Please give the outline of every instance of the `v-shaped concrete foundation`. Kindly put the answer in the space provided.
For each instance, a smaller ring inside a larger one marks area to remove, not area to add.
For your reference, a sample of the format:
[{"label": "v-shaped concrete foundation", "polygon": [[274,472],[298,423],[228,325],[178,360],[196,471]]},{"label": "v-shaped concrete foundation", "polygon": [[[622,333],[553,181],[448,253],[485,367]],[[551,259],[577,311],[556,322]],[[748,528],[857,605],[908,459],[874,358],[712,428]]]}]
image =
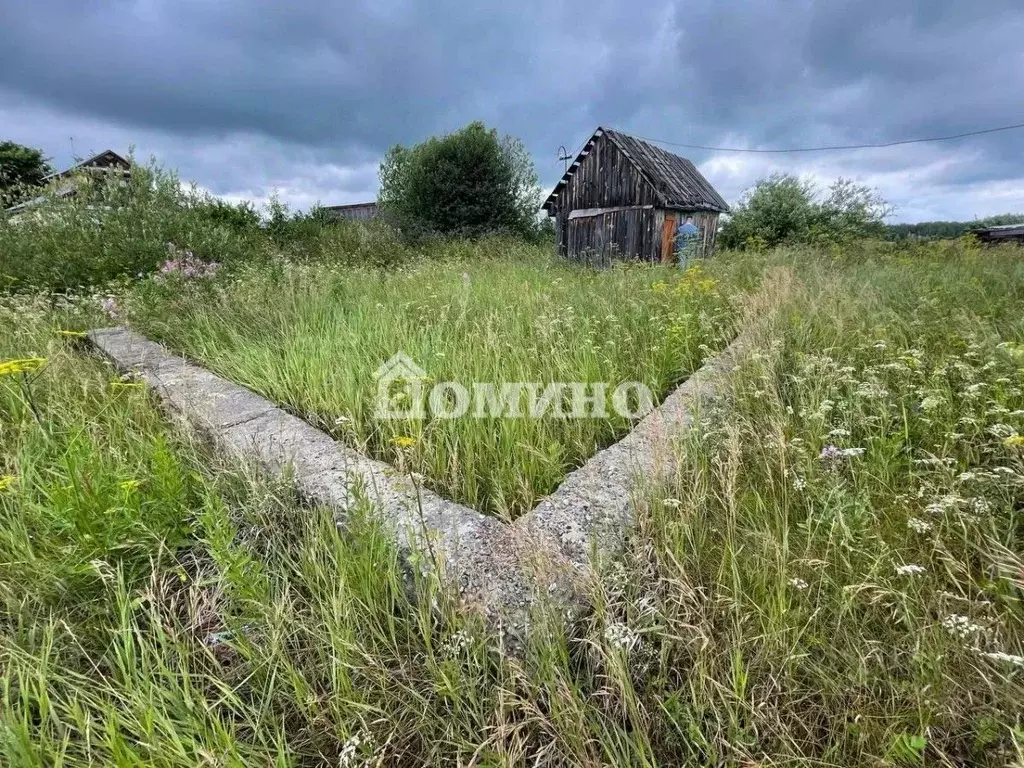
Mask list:
[{"label": "v-shaped concrete foundation", "polygon": [[572,614],[585,607],[586,584],[592,574],[593,558],[615,556],[635,521],[633,497],[642,482],[668,477],[673,470],[674,441],[693,425],[696,411],[710,398],[719,397],[740,343],[736,342],[690,377],[621,441],[601,451],[568,476],[554,493],[511,525],[434,494],[386,464],[364,456],[251,391],[168,352],[161,346],[123,327],[90,331],[89,340],[123,372],[133,371],[154,390],[163,403],[193,427],[209,435],[220,449],[246,461],[254,461],[273,475],[290,474],[304,500],[335,510],[340,522],[363,497],[372,502],[407,566],[437,572],[442,582],[458,590],[465,607],[481,611],[490,624],[500,629],[510,645],[519,645],[528,631],[532,608],[541,601]]}]

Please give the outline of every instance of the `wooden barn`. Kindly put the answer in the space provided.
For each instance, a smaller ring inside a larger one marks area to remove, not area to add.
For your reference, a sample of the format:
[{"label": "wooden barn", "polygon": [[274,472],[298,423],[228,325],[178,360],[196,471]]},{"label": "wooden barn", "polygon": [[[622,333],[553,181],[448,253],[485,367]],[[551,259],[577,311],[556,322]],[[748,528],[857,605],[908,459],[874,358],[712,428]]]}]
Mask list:
[{"label": "wooden barn", "polygon": [[53,198],[65,198],[74,197],[85,185],[102,182],[107,176],[119,177],[126,182],[131,177],[131,162],[111,150],[106,150],[63,171],[51,174],[44,179],[44,183],[50,188],[48,195],[41,195],[22,202],[8,209],[7,213],[15,215],[43,205]]},{"label": "wooden barn", "polygon": [[376,202],[368,202],[354,204],[331,206],[323,207],[324,212],[330,217],[337,220],[368,221],[372,220],[377,217],[378,211]]},{"label": "wooden barn", "polygon": [[1017,243],[1024,244],[1024,223],[1014,224],[972,229],[971,231],[981,242],[990,244],[1011,243]]},{"label": "wooden barn", "polygon": [[728,211],[728,205],[690,161],[644,141],[613,130],[598,128],[544,203],[543,208],[555,221],[560,252],[570,259],[598,266],[606,266],[617,260],[673,261],[676,231],[690,216],[698,229],[695,257],[709,257],[714,247],[719,215]]}]

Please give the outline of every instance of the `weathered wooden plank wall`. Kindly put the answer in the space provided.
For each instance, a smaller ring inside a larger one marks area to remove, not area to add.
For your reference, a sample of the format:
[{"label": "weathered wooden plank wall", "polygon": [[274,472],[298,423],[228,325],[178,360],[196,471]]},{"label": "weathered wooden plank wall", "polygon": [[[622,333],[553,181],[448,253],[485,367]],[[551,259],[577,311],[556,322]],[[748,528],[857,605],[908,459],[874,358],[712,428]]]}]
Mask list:
[{"label": "weathered wooden plank wall", "polygon": [[664,212],[651,208],[641,208],[607,212],[592,216],[573,218],[568,222],[566,255],[571,259],[598,267],[608,266],[616,260],[639,260],[656,261],[660,250],[660,222]]},{"label": "weathered wooden plank wall", "polygon": [[685,211],[678,214],[680,224],[688,216],[692,216],[694,223],[700,231],[701,236],[697,249],[697,258],[703,258],[709,256],[713,253],[717,232],[719,214],[714,212],[700,211]]},{"label": "weathered wooden plank wall", "polygon": [[337,220],[371,221],[378,216],[377,202],[370,202],[362,204],[335,206],[328,206],[323,209],[327,216]]}]

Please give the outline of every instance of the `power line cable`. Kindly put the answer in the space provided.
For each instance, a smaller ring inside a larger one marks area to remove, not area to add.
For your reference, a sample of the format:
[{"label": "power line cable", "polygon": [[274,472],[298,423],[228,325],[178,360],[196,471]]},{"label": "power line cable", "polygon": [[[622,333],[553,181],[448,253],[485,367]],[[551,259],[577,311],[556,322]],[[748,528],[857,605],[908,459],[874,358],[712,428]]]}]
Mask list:
[{"label": "power line cable", "polygon": [[642,136],[635,134],[630,134],[640,139],[655,143],[700,150],[742,153],[779,154],[792,153],[833,151],[889,147],[921,143],[939,142],[1024,128],[1024,123],[1015,124],[943,136],[899,140],[890,142],[843,145],[773,149],[759,149],[709,146],[676,142]]}]

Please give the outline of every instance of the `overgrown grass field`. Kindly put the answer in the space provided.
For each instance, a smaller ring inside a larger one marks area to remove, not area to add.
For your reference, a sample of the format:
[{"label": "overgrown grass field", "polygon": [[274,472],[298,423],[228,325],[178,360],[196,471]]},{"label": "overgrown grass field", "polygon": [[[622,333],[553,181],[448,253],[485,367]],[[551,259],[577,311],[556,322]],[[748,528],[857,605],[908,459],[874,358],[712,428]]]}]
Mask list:
[{"label": "overgrown grass field", "polygon": [[[684,274],[670,268],[626,267],[601,274],[556,263],[547,249],[500,239],[451,247],[442,260],[418,261],[387,271],[287,261],[240,271],[230,283],[215,286],[199,278],[144,282],[124,308],[129,319],[146,332],[218,372],[287,406],[340,440],[424,478],[444,496],[509,519],[527,511],[595,451],[621,437],[635,421],[614,411],[612,393],[621,382],[640,381],[660,399],[726,342],[734,330],[727,297],[718,282],[698,267]],[[559,418],[553,406],[544,418],[531,418],[523,402],[523,418],[477,417],[474,401],[463,418],[440,418],[428,411],[423,419],[377,418],[378,369],[399,352],[409,356],[426,372],[424,393],[437,382],[456,382],[472,392],[475,383],[537,383],[540,390],[553,383],[606,383],[606,418]]]},{"label": "overgrown grass field", "polygon": [[[621,559],[604,564],[592,588],[593,613],[569,636],[541,615],[523,658],[504,655],[492,636],[432,583],[415,606],[407,600],[395,554],[364,509],[343,533],[328,510],[303,509],[290,491],[212,454],[201,440],[166,421],[143,390],[86,353],[70,332],[107,321],[96,297],[12,296],[0,300],[0,364],[0,393],[0,763],[14,765],[580,765],[1011,765],[1024,763],[1024,613],[1020,602],[1024,585],[1024,258],[1020,252],[948,245],[720,254],[705,266],[708,297],[679,295],[685,277],[644,269],[594,274],[474,253],[385,275],[320,266],[257,266],[170,293],[171,279],[117,288],[116,309],[226,373],[320,418],[363,418],[334,354],[344,350],[370,368],[410,338],[431,376],[496,373],[442,338],[451,333],[481,343],[483,360],[512,376],[579,368],[594,375],[660,374],[666,386],[704,354],[697,346],[650,352],[676,320],[703,312],[745,327],[754,341],[732,373],[729,398],[681,446],[678,478],[638,501],[639,529]],[[487,319],[516,322],[553,364],[501,351],[502,330],[486,336]],[[632,336],[637,351],[557,352],[592,326],[595,343]],[[429,289],[383,313],[371,333],[368,315],[383,298],[411,295],[413,284]],[[488,306],[512,293],[522,293],[526,310]],[[363,440],[347,421],[336,434]],[[714,326],[696,322],[682,338]],[[544,346],[542,327],[561,338]]]}]

